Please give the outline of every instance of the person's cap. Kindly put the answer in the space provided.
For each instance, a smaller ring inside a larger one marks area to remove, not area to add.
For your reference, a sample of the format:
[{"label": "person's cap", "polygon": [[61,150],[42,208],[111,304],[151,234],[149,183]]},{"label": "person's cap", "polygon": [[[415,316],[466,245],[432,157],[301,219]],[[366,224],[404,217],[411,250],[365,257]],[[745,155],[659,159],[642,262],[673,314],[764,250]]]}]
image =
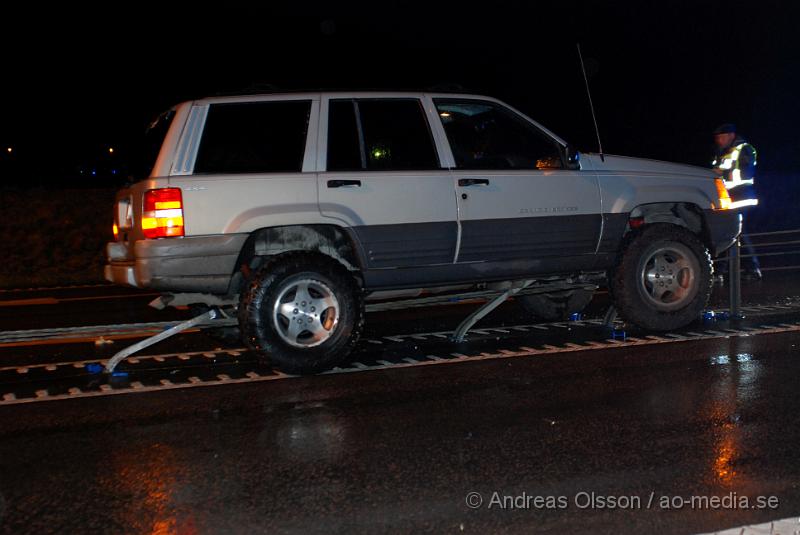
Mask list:
[{"label": "person's cap", "polygon": [[736,133],[736,126],[732,123],[724,123],[717,127],[713,132],[714,135],[721,134],[732,133]]}]

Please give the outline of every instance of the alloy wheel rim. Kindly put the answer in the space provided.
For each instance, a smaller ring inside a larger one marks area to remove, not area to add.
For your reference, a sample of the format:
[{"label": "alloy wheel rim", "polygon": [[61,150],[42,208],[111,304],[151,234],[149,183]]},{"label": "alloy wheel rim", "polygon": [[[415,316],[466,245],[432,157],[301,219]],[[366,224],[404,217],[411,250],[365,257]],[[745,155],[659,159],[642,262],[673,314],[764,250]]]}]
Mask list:
[{"label": "alloy wheel rim", "polygon": [[292,347],[309,348],[322,344],[332,336],[339,322],[340,310],[339,303],[333,291],[326,285],[318,280],[305,278],[287,282],[280,290],[274,304],[272,318],[274,327],[281,339]]},{"label": "alloy wheel rim", "polygon": [[657,248],[650,253],[640,265],[639,282],[640,291],[647,301],[661,311],[672,311],[683,307],[697,295],[699,265],[690,250],[682,244],[672,243]]}]

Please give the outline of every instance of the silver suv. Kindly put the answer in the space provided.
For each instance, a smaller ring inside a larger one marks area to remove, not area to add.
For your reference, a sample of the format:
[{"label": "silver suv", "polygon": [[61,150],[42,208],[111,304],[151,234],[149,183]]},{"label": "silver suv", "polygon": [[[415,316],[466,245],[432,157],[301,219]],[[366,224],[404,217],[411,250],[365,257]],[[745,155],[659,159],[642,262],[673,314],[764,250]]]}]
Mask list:
[{"label": "silver suv", "polygon": [[313,373],[335,366],[356,343],[364,322],[364,300],[414,295],[420,292],[494,285],[508,281],[536,279],[539,292],[521,299],[533,313],[548,320],[577,311],[591,299],[591,282],[605,276],[621,317],[647,329],[666,330],[684,326],[697,317],[708,300],[712,269],[710,256],[726,250],[739,234],[740,222],[723,185],[709,170],[685,165],[615,156],[581,155],[551,131],[502,102],[485,96],[427,93],[326,92],[217,97],[185,102],[161,116],[152,129],[164,136],[150,176],[118,194],[114,221],[115,241],[108,244],[106,274],[108,281],[175,294],[191,293],[183,302],[236,303],[243,340],[271,364],[288,372]]}]

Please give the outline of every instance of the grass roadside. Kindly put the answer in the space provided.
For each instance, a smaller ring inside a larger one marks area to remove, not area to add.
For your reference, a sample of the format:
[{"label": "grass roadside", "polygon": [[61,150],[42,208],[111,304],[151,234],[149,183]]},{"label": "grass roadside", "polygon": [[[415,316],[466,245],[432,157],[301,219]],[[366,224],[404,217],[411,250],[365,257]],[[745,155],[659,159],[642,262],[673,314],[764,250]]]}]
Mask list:
[{"label": "grass roadside", "polygon": [[111,238],[112,213],[115,195],[115,189],[55,190],[51,189],[11,190],[0,190],[0,204],[3,208],[4,216],[0,222],[0,288],[41,287],[74,284],[89,284],[103,281],[104,247]]}]

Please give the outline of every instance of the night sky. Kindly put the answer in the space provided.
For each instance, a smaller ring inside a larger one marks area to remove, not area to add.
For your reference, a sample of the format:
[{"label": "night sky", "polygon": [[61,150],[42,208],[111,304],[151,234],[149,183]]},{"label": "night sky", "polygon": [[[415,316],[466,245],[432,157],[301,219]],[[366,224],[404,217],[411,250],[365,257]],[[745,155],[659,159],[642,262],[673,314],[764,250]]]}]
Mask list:
[{"label": "night sky", "polygon": [[[580,42],[586,62],[605,152],[706,165],[711,149],[710,133],[718,123],[734,121],[759,150],[761,171],[780,173],[793,172],[800,152],[797,124],[800,119],[800,12],[793,2],[495,2],[446,4],[387,2],[350,4],[338,12],[329,3],[288,14],[256,9],[156,8],[138,4],[125,9],[77,12],[21,13],[4,19],[1,141],[3,187],[29,184],[62,187],[74,184],[79,168],[123,166],[152,116],[181,100],[246,89],[361,88],[408,89],[455,86],[500,98],[531,116],[583,150],[597,150],[575,44]],[[118,177],[97,178],[114,186]]]}]

